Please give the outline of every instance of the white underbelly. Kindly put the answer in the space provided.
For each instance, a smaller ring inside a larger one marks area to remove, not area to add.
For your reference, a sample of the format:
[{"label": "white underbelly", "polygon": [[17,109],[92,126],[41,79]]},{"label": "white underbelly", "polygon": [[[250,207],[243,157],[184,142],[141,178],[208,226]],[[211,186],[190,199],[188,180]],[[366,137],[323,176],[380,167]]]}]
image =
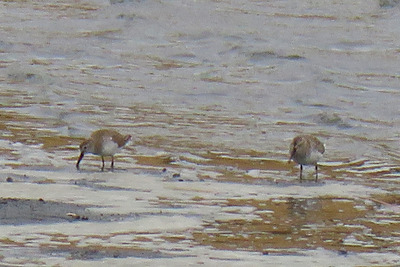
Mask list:
[{"label": "white underbelly", "polygon": [[101,155],[102,154],[104,156],[111,156],[118,152],[120,150],[117,144],[111,140],[105,140],[103,144],[102,151]]},{"label": "white underbelly", "polygon": [[322,154],[317,151],[314,151],[310,153],[309,157],[307,157],[304,164],[307,165],[314,165],[322,159]]}]

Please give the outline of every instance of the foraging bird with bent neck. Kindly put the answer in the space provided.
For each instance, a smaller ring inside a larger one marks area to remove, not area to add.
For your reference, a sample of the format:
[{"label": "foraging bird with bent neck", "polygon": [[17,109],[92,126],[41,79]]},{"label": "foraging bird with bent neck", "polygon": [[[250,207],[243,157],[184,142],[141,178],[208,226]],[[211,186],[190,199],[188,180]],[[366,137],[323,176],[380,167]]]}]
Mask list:
[{"label": "foraging bird with bent neck", "polygon": [[296,163],[300,164],[300,181],[302,181],[302,177],[303,165],[314,165],[316,173],[315,180],[316,183],[318,179],[318,161],[320,161],[325,150],[324,144],[317,138],[311,135],[299,135],[294,138],[290,146],[289,155],[290,153],[289,163],[293,159]]},{"label": "foraging bird with bent neck", "polygon": [[102,160],[102,166],[101,170],[104,171],[104,156],[111,156],[111,170],[115,169],[114,168],[114,154],[118,152],[131,138],[131,135],[122,135],[114,130],[106,129],[102,129],[96,131],[91,134],[90,138],[84,141],[80,145],[80,149],[81,153],[77,162],[76,165],[77,170],[79,170],[79,165],[85,154],[89,153],[101,156]]}]

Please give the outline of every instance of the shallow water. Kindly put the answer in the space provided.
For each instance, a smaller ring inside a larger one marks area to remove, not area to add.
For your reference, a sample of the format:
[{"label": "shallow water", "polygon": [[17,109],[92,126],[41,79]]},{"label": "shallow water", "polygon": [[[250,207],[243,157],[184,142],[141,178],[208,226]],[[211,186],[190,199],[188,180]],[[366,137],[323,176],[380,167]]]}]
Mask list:
[{"label": "shallow water", "polygon": [[[398,6],[377,1],[309,1],[305,3],[293,1],[145,1],[61,1],[55,2],[7,1],[1,3],[0,78],[0,164],[1,195],[3,199],[17,199],[17,203],[35,203],[40,199],[54,203],[54,209],[70,203],[72,212],[89,220],[73,220],[65,214],[44,212],[40,223],[32,223],[38,214],[33,211],[22,219],[8,206],[8,222],[2,226],[0,260],[2,264],[39,265],[60,264],[73,265],[96,263],[101,260],[106,264],[169,264],[282,265],[314,263],[320,266],[337,265],[399,264],[399,161],[400,95]],[[97,156],[83,158],[80,173],[75,170],[79,143],[97,128],[114,128],[121,132],[134,135],[133,142],[117,155],[115,172],[99,172],[100,160]],[[313,183],[313,168],[306,168],[307,182],[298,183],[298,166],[287,163],[289,142],[299,133],[315,133],[326,145],[325,158],[320,167],[318,184]],[[97,217],[103,213],[118,219],[105,222]],[[77,210],[75,205],[87,207],[85,211]]]}]

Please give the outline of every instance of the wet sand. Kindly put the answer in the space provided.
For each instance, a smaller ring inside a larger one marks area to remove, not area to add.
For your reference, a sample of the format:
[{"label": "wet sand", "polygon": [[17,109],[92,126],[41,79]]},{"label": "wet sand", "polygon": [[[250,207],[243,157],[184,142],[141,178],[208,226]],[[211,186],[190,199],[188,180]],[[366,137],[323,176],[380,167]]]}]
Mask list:
[{"label": "wet sand", "polygon": [[[332,3],[284,1],[239,1],[234,3],[217,1],[148,1],[68,1],[54,2],[6,1],[1,9],[0,72],[0,264],[24,266],[139,265],[162,266],[213,265],[232,266],[360,266],[381,265],[394,266],[400,264],[399,243],[400,113],[398,35],[397,19],[400,9],[396,2],[365,1],[361,3],[336,2]],[[80,144],[94,129],[111,128],[133,136],[133,141],[116,156],[115,171],[100,172],[100,157],[88,156],[81,162],[81,172],[75,169]],[[326,145],[325,157],[319,168],[319,182],[314,184],[314,167],[305,167],[305,182],[298,181],[298,165],[287,163],[289,143],[296,134],[316,134]]]},{"label": "wet sand", "polygon": [[[164,172],[143,174],[136,174],[126,170],[116,173],[99,172],[81,173],[53,171],[2,170],[1,176],[23,176],[25,180],[5,183],[1,186],[0,220],[2,224],[3,263],[12,264],[50,264],[75,265],[100,261],[106,264],[162,264],[251,265],[305,263],[311,260],[323,266],[332,261],[344,266],[350,261],[356,265],[366,265],[383,257],[387,263],[396,263],[398,256],[382,250],[380,237],[387,237],[397,229],[395,208],[379,206],[369,196],[385,194],[385,190],[354,184],[336,182],[271,184],[240,184],[228,182],[191,180],[193,173],[174,178]],[[386,243],[386,250],[395,250],[397,245]],[[363,236],[370,240],[358,240]]]}]

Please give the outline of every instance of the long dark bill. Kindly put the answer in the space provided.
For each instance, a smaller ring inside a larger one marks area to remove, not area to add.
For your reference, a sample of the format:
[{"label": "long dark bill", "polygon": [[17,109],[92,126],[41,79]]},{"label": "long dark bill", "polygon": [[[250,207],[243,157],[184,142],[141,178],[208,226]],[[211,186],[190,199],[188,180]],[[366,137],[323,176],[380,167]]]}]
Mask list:
[{"label": "long dark bill", "polygon": [[84,152],[81,152],[81,153],[77,162],[76,165],[77,170],[79,170],[79,166],[80,162],[83,158],[84,156]]}]

